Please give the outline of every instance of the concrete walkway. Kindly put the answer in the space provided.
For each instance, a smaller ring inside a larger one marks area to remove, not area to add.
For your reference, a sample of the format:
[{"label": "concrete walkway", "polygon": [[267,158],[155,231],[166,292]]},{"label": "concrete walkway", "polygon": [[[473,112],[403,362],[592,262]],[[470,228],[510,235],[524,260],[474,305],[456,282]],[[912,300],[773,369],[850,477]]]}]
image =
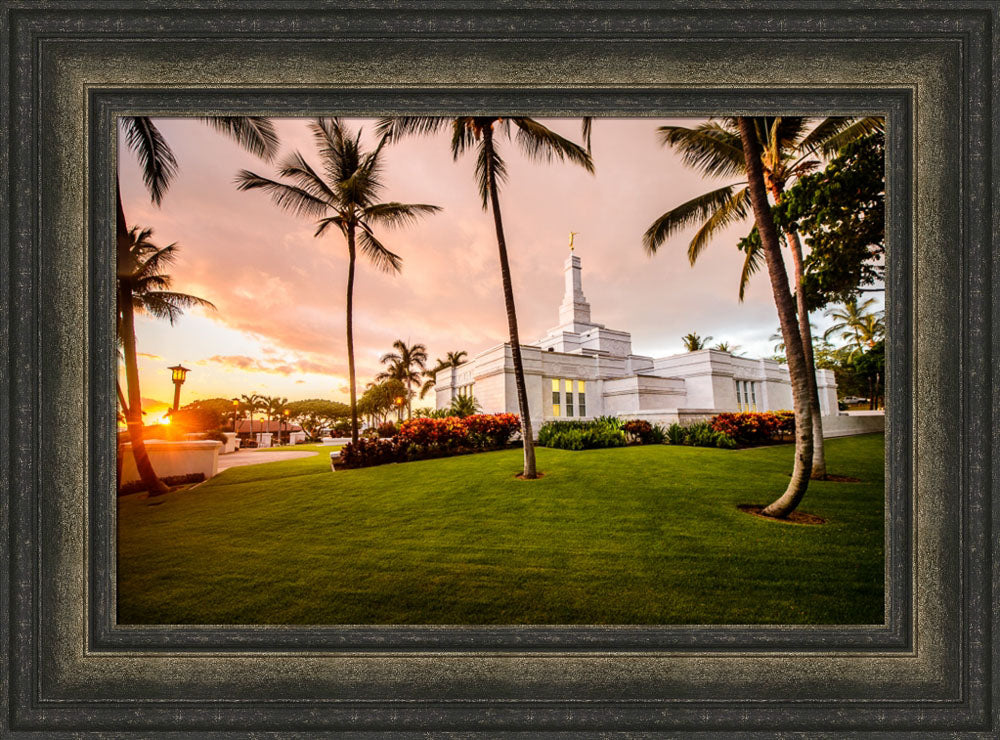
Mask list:
[{"label": "concrete walkway", "polygon": [[260,464],[314,456],[319,453],[312,451],[240,450],[236,452],[224,455],[219,455],[218,462],[218,471],[221,472],[232,467]]}]

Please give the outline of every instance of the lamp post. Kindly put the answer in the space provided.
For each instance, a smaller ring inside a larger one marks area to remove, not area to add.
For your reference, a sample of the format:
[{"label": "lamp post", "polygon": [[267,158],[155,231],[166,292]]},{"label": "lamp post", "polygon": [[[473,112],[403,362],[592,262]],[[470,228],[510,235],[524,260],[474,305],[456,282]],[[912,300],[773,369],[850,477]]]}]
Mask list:
[{"label": "lamp post", "polygon": [[[288,430],[288,418],[290,413],[289,409],[283,409],[283,421],[285,430]],[[286,445],[290,440],[290,435],[286,432]],[[280,432],[279,437],[280,439]]]},{"label": "lamp post", "polygon": [[175,386],[173,405],[173,409],[174,411],[178,410],[180,397],[180,392],[182,384],[185,382],[187,372],[190,370],[179,364],[169,368],[172,373],[172,380]]},{"label": "lamp post", "polygon": [[402,396],[399,396],[394,399],[396,404],[398,408],[398,419],[401,423],[402,419],[402,411],[405,400]]},{"label": "lamp post", "polygon": [[240,403],[238,399],[234,399],[232,400],[234,419],[234,434],[238,434],[237,424],[238,420],[238,415],[239,403]]}]

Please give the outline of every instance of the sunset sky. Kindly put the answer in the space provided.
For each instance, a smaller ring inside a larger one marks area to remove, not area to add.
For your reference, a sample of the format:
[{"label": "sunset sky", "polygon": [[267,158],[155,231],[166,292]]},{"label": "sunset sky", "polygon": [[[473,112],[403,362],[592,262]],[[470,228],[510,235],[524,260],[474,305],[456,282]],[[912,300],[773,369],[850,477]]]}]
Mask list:
[{"label": "sunset sky", "polygon": [[[175,289],[211,300],[218,311],[190,310],[176,324],[140,317],[136,325],[143,398],[170,401],[173,392],[167,367],[179,362],[191,368],[181,401],[254,392],[297,399],[317,397],[348,400],[345,318],[347,255],[343,237],[333,229],[314,239],[315,222],[280,211],[262,191],[238,192],[233,181],[241,168],[274,178],[275,170],[198,120],[158,119],[156,123],[176,155],[179,171],[159,208],[150,202],[134,155],[123,145],[120,168],[123,202],[128,224],[153,227],[155,244],[179,243],[181,252],[171,271]],[[692,331],[738,345],[747,356],[771,356],[778,322],[766,273],[757,274],[742,305],[737,296],[742,257],[735,245],[750,223],[734,226],[716,239],[692,268],[685,255],[693,229],[675,236],[652,259],[643,252],[640,238],[652,221],[665,211],[726,181],[705,181],[656,140],[659,119],[597,119],[593,129],[594,176],[570,164],[529,162],[512,143],[500,143],[510,174],[501,196],[522,343],[531,343],[557,324],[569,232],[576,231],[576,253],[583,261],[583,286],[596,322],[632,333],[634,353],[657,356],[683,351],[681,336]],[[397,338],[426,344],[431,360],[462,349],[473,355],[505,340],[507,332],[492,218],[482,209],[474,179],[474,153],[453,163],[447,134],[407,139],[386,149],[383,200],[436,204],[444,210],[405,230],[381,232],[382,242],[405,259],[399,275],[379,273],[361,258],[356,279],[354,325],[359,392],[379,369],[379,359]],[[318,162],[306,119],[277,120],[282,146],[278,161],[293,149]],[[572,140],[580,141],[579,120],[542,120]],[[373,142],[374,121],[349,121],[352,128],[363,125],[367,142]],[[814,320],[821,330],[829,323],[819,315]]]}]

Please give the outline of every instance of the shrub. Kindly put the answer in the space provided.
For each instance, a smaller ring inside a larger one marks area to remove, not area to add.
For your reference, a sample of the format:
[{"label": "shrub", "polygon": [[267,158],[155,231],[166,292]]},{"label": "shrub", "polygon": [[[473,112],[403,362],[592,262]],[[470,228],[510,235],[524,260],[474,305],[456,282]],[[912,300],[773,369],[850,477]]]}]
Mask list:
[{"label": "shrub", "polygon": [[333,436],[340,437],[346,437],[351,435],[352,427],[351,420],[347,419],[341,419],[332,424],[330,429]]},{"label": "shrub", "polygon": [[710,423],[702,421],[686,427],[676,423],[671,424],[663,433],[669,444],[718,448],[723,449],[733,449],[737,447],[736,441],[726,433],[714,430]]},{"label": "shrub", "polygon": [[628,435],[629,441],[641,444],[660,444],[664,442],[666,435],[662,427],[658,425],[654,425],[645,420],[632,419],[625,422],[622,426],[622,430]]},{"label": "shrub", "polygon": [[357,442],[350,442],[342,447],[340,453],[340,463],[347,468],[358,468],[384,464],[394,462],[398,462],[405,458],[405,447],[394,440],[375,438],[360,437]]},{"label": "shrub", "polygon": [[620,429],[620,422],[614,425],[608,423],[607,419],[612,417],[603,417],[592,421],[556,421],[545,423],[539,431],[538,442],[540,446],[572,450],[592,449],[624,446],[626,442],[625,432]]},{"label": "shrub", "polygon": [[666,429],[666,437],[669,443],[673,445],[683,445],[686,438],[686,433],[684,427],[678,423],[674,422]]},{"label": "shrub", "polygon": [[[191,473],[179,475],[160,477],[160,480],[166,485],[170,487],[201,482],[205,480],[205,475],[202,473]],[[118,495],[126,495],[148,490],[141,480],[135,480],[118,488]]]},{"label": "shrub", "polygon": [[[716,415],[711,419],[710,424],[715,431],[724,433],[736,441],[739,445],[748,446],[763,444],[771,441],[787,427],[788,421],[786,416],[770,412],[746,412],[734,413],[727,412]],[[792,415],[792,425],[794,425],[794,415]]]},{"label": "shrub", "polygon": [[478,449],[495,449],[505,446],[519,429],[520,425],[519,415],[506,413],[486,415],[479,414],[466,417],[462,420],[467,432],[467,442],[472,446]]},{"label": "shrub", "polygon": [[401,424],[397,435],[401,441],[423,446],[428,446],[435,444],[446,448],[458,445],[466,440],[467,432],[464,421],[456,417],[448,417],[441,419],[422,417],[409,420]]},{"label": "shrub", "polygon": [[384,422],[377,427],[377,433],[380,438],[388,438],[396,435],[399,428],[396,422]]}]

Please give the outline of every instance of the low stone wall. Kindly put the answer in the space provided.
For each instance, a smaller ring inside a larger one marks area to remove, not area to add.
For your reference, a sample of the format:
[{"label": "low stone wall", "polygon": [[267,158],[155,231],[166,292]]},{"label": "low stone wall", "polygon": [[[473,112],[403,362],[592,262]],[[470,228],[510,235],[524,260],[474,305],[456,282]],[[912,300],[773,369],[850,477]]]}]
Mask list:
[{"label": "low stone wall", "polygon": [[823,416],[823,435],[824,439],[872,433],[880,433],[885,431],[885,421],[884,412],[877,413],[853,414],[842,414],[835,416]]},{"label": "low stone wall", "polygon": [[[175,476],[202,473],[207,480],[218,473],[218,457],[223,444],[216,440],[196,441],[171,441],[151,440],[144,443],[154,470],[159,477]],[[122,446],[122,485],[139,480],[130,442]]]}]

